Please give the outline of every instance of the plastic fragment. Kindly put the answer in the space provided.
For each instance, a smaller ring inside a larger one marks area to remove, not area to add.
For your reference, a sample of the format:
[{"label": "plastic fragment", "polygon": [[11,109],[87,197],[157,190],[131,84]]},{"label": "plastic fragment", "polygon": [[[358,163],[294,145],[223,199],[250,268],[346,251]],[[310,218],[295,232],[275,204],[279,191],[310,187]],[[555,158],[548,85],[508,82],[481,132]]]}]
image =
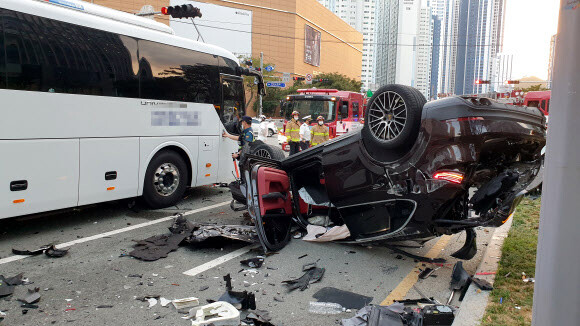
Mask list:
[{"label": "plastic fragment", "polygon": [[181,309],[198,306],[199,304],[199,299],[195,297],[188,297],[190,298],[177,299],[173,300],[172,303],[176,309],[180,310]]},{"label": "plastic fragment", "polygon": [[339,304],[335,303],[327,302],[310,302],[309,305],[309,311],[310,313],[327,315],[338,314],[339,314],[346,311],[346,309]]}]

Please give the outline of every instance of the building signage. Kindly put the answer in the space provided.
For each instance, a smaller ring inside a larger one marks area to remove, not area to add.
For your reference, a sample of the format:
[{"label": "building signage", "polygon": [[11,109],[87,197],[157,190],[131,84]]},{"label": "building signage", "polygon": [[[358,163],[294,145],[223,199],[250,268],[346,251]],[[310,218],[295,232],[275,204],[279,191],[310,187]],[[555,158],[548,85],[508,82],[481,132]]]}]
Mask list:
[{"label": "building signage", "polygon": [[275,87],[282,88],[286,87],[286,84],[281,82],[267,82],[266,85],[268,87]]},{"label": "building signage", "polygon": [[304,58],[304,62],[314,66],[320,66],[321,39],[321,32],[315,29],[308,25],[305,25],[305,41]]}]

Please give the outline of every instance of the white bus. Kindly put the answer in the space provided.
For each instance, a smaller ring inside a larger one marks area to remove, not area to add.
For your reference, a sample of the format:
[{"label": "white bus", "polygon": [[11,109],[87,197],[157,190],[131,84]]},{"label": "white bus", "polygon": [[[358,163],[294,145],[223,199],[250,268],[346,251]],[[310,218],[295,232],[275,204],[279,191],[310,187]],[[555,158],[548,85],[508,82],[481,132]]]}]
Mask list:
[{"label": "white bus", "polygon": [[172,206],[181,199],[186,187],[232,181],[234,167],[231,156],[238,146],[234,141],[221,137],[222,130],[236,124],[245,107],[242,72],[236,56],[221,48],[175,36],[171,28],[155,21],[84,2],[72,0],[0,0],[0,218],[11,217],[139,196],[153,208]]}]

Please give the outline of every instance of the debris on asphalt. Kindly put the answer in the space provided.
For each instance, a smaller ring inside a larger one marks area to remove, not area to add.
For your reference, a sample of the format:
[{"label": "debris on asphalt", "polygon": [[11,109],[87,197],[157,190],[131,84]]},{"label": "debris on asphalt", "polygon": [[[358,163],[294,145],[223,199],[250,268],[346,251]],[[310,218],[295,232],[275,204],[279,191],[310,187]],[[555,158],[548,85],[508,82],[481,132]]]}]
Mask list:
[{"label": "debris on asphalt", "polygon": [[182,214],[177,214],[176,218],[169,228],[170,234],[153,236],[143,240],[138,241],[134,246],[134,250],[128,254],[135,258],[146,261],[154,261],[162,258],[166,258],[170,252],[177,250],[180,244],[197,244],[210,239],[228,239],[254,243],[258,243],[258,238],[254,226],[228,225],[214,225],[193,223],[184,218]]},{"label": "debris on asphalt", "polygon": [[425,279],[432,275],[435,271],[441,268],[442,267],[438,267],[434,269],[430,268],[426,268],[420,273],[418,277],[421,279]]},{"label": "debris on asphalt", "polygon": [[115,306],[112,305],[100,305],[95,308],[100,309],[112,308]]},{"label": "debris on asphalt", "polygon": [[26,297],[22,298],[17,300],[27,304],[33,304],[39,302],[41,297],[39,291],[41,289],[37,288],[33,288],[35,289],[28,289],[28,293],[27,293]]},{"label": "debris on asphalt", "polygon": [[204,285],[206,286],[201,286],[199,289],[200,292],[204,291],[210,288],[208,287],[210,286]]},{"label": "debris on asphalt", "polygon": [[493,288],[492,284],[485,280],[478,278],[472,277],[471,280],[476,286],[482,290],[486,291],[490,291],[494,289]]},{"label": "debris on asphalt", "polygon": [[404,326],[401,315],[404,311],[404,305],[397,303],[395,303],[389,306],[377,306],[379,305],[366,306],[359,310],[357,312],[354,317],[347,319],[342,319],[342,326]]},{"label": "debris on asphalt", "polygon": [[329,315],[338,314],[345,312],[346,312],[346,308],[337,303],[331,302],[322,302],[318,301],[320,302],[310,302],[309,305],[309,312],[315,314]]},{"label": "debris on asphalt", "polygon": [[425,307],[421,311],[421,315],[422,323],[418,325],[452,325],[455,317],[453,310],[450,306],[442,305],[430,305]]},{"label": "debris on asphalt", "polygon": [[209,239],[218,239],[223,238],[245,242],[253,243],[257,243],[259,242],[256,231],[254,226],[232,225],[221,225],[207,224],[193,223],[189,221],[180,214],[178,214],[177,217],[172,225],[169,229],[172,234],[186,234],[187,236],[185,240],[186,243],[193,244],[203,242]]},{"label": "debris on asphalt", "polygon": [[386,244],[381,245],[399,254],[394,258],[399,259],[403,259],[402,255],[421,262],[436,264],[442,264],[446,262],[446,260],[442,258],[431,258],[415,255],[401,249],[394,245]]},{"label": "debris on asphalt", "polygon": [[7,315],[4,312],[0,311],[0,321],[4,320]]},{"label": "debris on asphalt", "polygon": [[147,308],[151,308],[155,306],[158,302],[158,300],[154,298],[148,298],[147,300],[149,304],[149,307]]},{"label": "debris on asphalt", "polygon": [[68,250],[61,249],[57,249],[54,245],[52,245],[44,251],[45,255],[52,258],[60,258],[64,256],[68,253]]},{"label": "debris on asphalt", "polygon": [[172,303],[172,300],[169,300],[165,298],[161,297],[159,301],[160,301],[160,305],[163,307],[165,307],[170,303]]},{"label": "debris on asphalt", "polygon": [[312,242],[328,242],[337,240],[341,240],[350,237],[350,232],[346,225],[331,227],[333,228],[326,228],[326,227],[309,224],[307,227],[307,235],[302,238],[302,240]]},{"label": "debris on asphalt", "polygon": [[274,296],[274,300],[278,302],[283,302],[285,301],[282,297],[278,296]]},{"label": "debris on asphalt", "polygon": [[[195,318],[192,322],[192,326],[212,325],[231,326],[238,326],[240,323],[240,312],[233,306],[226,302],[218,301],[195,309]],[[191,316],[194,309],[190,313]]]},{"label": "debris on asphalt", "polygon": [[264,257],[259,256],[255,258],[252,258],[240,261],[241,264],[247,266],[251,268],[259,268],[263,265],[264,261]]},{"label": "debris on asphalt", "polygon": [[313,262],[311,263],[307,263],[303,265],[302,270],[303,272],[313,269],[317,267],[317,262]]},{"label": "debris on asphalt", "polygon": [[343,290],[331,287],[324,287],[315,293],[312,297],[318,300],[318,302],[327,302],[334,303],[338,304],[347,309],[360,309],[368,305],[373,301],[373,297],[366,296]]},{"label": "debris on asphalt", "polygon": [[325,268],[318,268],[318,267],[307,271],[304,275],[297,279],[283,281],[288,287],[289,291],[296,290],[294,289],[299,289],[303,291],[308,288],[310,284],[317,282],[321,280],[325,272]]},{"label": "debris on asphalt", "polygon": [[39,255],[43,253],[47,249],[52,245],[44,245],[46,246],[41,246],[40,248],[32,250],[12,249],[12,253],[16,255],[23,255],[30,256]]},{"label": "debris on asphalt", "polygon": [[178,310],[186,308],[194,307],[199,305],[199,299],[195,297],[187,297],[189,298],[177,299],[171,301],[174,307]]},{"label": "debris on asphalt", "polygon": [[268,312],[266,311],[259,310],[255,310],[253,311],[248,313],[245,318],[244,317],[242,321],[245,323],[256,326],[275,326],[270,322],[271,318]]},{"label": "debris on asphalt", "polygon": [[226,283],[226,292],[218,299],[214,302],[224,301],[232,305],[237,309],[244,310],[252,309],[256,309],[255,294],[247,291],[239,292],[234,291],[231,282],[231,278],[230,274],[226,274],[223,278]]},{"label": "debris on asphalt", "polygon": [[[470,279],[469,275],[462,266],[462,262],[458,261],[453,267],[452,276],[450,283],[450,287],[451,293],[449,298],[447,301],[447,305],[451,302],[456,291],[460,290],[461,291],[469,286],[469,279]],[[460,296],[460,301],[462,299]]]},{"label": "debris on asphalt", "polygon": [[305,254],[298,257],[298,259],[300,259],[304,258],[308,256],[308,254]]},{"label": "debris on asphalt", "polygon": [[21,273],[17,275],[12,277],[6,278],[2,275],[0,275],[0,297],[4,297],[9,296],[13,294],[16,286],[24,284],[25,279],[23,279],[23,273]]}]

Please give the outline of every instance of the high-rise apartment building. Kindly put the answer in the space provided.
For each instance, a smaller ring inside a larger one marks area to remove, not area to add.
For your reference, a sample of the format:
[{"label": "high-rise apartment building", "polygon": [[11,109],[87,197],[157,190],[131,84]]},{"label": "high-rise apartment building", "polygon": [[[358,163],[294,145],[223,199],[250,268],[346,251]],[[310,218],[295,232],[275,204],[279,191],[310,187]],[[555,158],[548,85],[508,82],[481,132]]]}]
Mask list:
[{"label": "high-rise apartment building", "polygon": [[457,44],[450,44],[457,48],[457,57],[455,63],[456,68],[455,75],[455,85],[451,91],[458,95],[465,94],[471,94],[486,93],[492,90],[490,84],[474,84],[477,79],[490,80],[492,72],[492,63],[497,53],[502,51],[505,0],[460,0],[459,15],[457,21],[458,28],[457,35]]},{"label": "high-rise apartment building", "polygon": [[374,79],[373,74],[373,64],[374,50],[376,39],[375,26],[375,6],[376,0],[317,0],[319,2],[358,31],[363,34],[363,54],[361,76],[361,80],[365,89],[369,88]]},{"label": "high-rise apartment building", "polygon": [[427,5],[427,0],[378,0],[376,15],[377,44],[375,48],[375,75],[376,83],[380,85],[395,83],[407,85],[419,88],[426,97],[430,97],[431,70],[432,56],[431,51],[433,46],[431,10]]}]

